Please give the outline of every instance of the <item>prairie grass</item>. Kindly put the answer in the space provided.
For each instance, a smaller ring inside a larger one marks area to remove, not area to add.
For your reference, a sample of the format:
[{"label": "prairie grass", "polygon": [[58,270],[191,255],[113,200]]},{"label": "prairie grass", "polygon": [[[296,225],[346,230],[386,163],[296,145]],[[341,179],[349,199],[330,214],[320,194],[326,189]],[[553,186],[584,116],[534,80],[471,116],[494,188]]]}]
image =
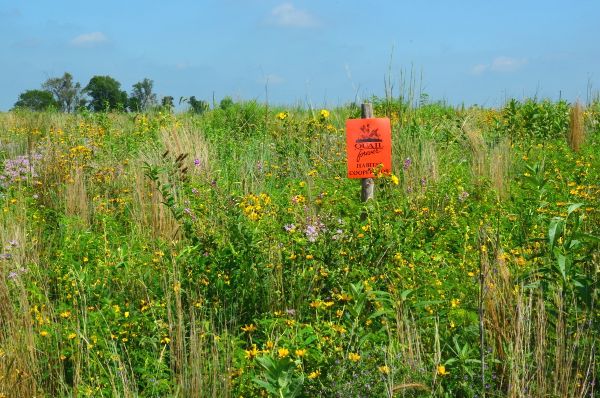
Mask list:
[{"label": "prairie grass", "polygon": [[584,110],[582,106],[578,101],[570,108],[570,120],[567,140],[569,145],[573,151],[578,152],[585,138],[585,129],[584,114]]},{"label": "prairie grass", "polygon": [[[392,99],[391,93],[385,100],[373,99],[376,116],[388,115],[393,127],[393,174],[375,179],[375,201],[360,202],[360,181],[346,179],[344,121],[357,115],[356,105],[331,110],[268,108],[255,102],[239,103],[198,116],[154,112],[142,115],[0,113],[0,396],[237,397],[242,396],[405,397],[435,396],[590,397],[597,393],[599,229],[599,134],[593,105],[586,110],[586,141],[563,130],[564,104],[523,105],[496,109],[454,109],[445,105]],[[531,113],[550,108],[560,118],[556,132],[543,125],[524,131]]]}]

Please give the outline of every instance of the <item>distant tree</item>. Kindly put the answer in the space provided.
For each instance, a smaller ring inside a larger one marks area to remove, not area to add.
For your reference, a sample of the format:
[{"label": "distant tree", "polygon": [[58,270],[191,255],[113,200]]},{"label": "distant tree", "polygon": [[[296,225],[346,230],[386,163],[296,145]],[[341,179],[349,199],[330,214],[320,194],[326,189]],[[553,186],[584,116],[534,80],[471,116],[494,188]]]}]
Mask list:
[{"label": "distant tree", "polygon": [[150,107],[156,105],[157,101],[156,94],[152,93],[153,87],[153,80],[145,78],[144,80],[133,85],[133,90],[129,99],[129,107],[130,111],[139,112],[143,112],[147,111]]},{"label": "distant tree", "polygon": [[59,109],[60,107],[58,102],[54,98],[52,93],[48,91],[44,90],[28,90],[20,94],[18,101],[14,104],[14,108],[23,108],[28,109],[34,111],[44,111],[50,109]]},{"label": "distant tree", "polygon": [[51,78],[41,85],[43,89],[52,93],[60,108],[64,112],[73,112],[78,106],[81,100],[80,96],[81,88],[80,82],[74,83],[72,75],[66,71],[62,77]]},{"label": "distant tree", "polygon": [[224,110],[225,110],[233,105],[234,102],[233,101],[231,97],[227,96],[220,101],[219,107]]},{"label": "distant tree", "polygon": [[207,111],[210,107],[208,102],[203,100],[198,100],[194,97],[196,96],[191,96],[188,101],[188,102],[190,106],[190,110],[194,113],[198,114],[202,114]]},{"label": "distant tree", "polygon": [[120,82],[109,76],[93,76],[90,80],[87,86],[82,91],[88,95],[91,99],[88,104],[89,108],[95,111],[114,110],[124,110],[127,105],[127,93],[120,90]]},{"label": "distant tree", "polygon": [[171,96],[164,96],[161,101],[161,104],[163,108],[168,108],[169,111],[173,109],[174,107],[174,98]]}]

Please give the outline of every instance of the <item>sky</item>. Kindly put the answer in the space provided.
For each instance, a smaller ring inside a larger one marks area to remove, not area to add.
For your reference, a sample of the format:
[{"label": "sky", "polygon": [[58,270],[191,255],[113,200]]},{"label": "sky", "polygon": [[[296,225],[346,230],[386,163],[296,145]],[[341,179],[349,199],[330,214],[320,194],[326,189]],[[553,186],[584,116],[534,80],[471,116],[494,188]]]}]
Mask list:
[{"label": "sky", "polygon": [[553,0],[462,0],[380,1],[332,0],[171,0],[105,0],[101,2],[54,0],[0,0],[0,112],[10,109],[24,90],[40,88],[44,81],[69,71],[84,87],[94,75],[109,75],[120,82],[122,89],[130,93],[134,84],[146,78],[152,79],[157,96],[171,95],[175,98],[194,96],[213,102],[230,95],[234,100],[255,100],[284,105],[335,106],[376,96],[411,94],[418,99],[423,92],[432,101],[445,101],[454,105],[500,106],[509,98],[523,99],[530,97],[587,101],[591,93],[598,93],[600,86],[600,0],[557,1]]}]

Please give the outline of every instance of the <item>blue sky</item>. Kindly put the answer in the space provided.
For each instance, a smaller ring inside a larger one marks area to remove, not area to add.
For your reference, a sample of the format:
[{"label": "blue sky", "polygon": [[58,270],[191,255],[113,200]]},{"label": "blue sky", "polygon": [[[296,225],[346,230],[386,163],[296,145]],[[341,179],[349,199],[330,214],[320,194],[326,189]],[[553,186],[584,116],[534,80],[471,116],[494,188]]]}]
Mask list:
[{"label": "blue sky", "polygon": [[14,1],[0,0],[0,111],[10,109],[22,91],[38,88],[47,78],[60,76],[67,70],[84,86],[93,75],[109,75],[120,81],[124,90],[131,93],[131,85],[147,77],[153,79],[157,95],[192,96],[211,101],[229,95],[236,99],[264,100],[267,94],[270,103],[333,106],[373,95],[384,96],[384,78],[392,82],[394,96],[413,71],[417,90],[427,93],[432,100],[445,100],[453,104],[501,105],[507,97],[523,98],[532,96],[586,100],[589,86],[597,93],[600,85],[600,0],[551,1],[489,1],[479,0],[447,1],[346,1],[212,0],[201,1],[105,0],[101,2],[30,0]]}]

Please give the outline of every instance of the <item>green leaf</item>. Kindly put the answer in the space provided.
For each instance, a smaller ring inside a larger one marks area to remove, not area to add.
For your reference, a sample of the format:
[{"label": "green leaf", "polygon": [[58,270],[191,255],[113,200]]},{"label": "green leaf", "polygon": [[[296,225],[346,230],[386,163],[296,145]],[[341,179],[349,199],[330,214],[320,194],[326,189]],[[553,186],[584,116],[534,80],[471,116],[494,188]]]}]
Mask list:
[{"label": "green leaf", "polygon": [[403,291],[402,291],[400,296],[402,300],[402,301],[406,301],[407,297],[413,292],[413,289],[408,289]]},{"label": "green leaf", "polygon": [[564,223],[564,219],[557,217],[556,217],[551,220],[548,232],[548,237],[551,250],[554,246],[557,239],[557,234],[562,227]]},{"label": "green leaf", "polygon": [[569,215],[578,209],[582,206],[583,206],[583,203],[575,203],[577,204],[572,204],[568,207],[567,214]]},{"label": "green leaf", "polygon": [[558,254],[556,257],[557,259],[558,270],[559,270],[561,275],[566,282],[566,260],[567,260],[566,256],[562,254]]},{"label": "green leaf", "polygon": [[267,382],[258,378],[254,378],[253,381],[255,383],[261,387],[265,389],[270,393],[272,394],[276,394],[278,393],[277,389]]}]

